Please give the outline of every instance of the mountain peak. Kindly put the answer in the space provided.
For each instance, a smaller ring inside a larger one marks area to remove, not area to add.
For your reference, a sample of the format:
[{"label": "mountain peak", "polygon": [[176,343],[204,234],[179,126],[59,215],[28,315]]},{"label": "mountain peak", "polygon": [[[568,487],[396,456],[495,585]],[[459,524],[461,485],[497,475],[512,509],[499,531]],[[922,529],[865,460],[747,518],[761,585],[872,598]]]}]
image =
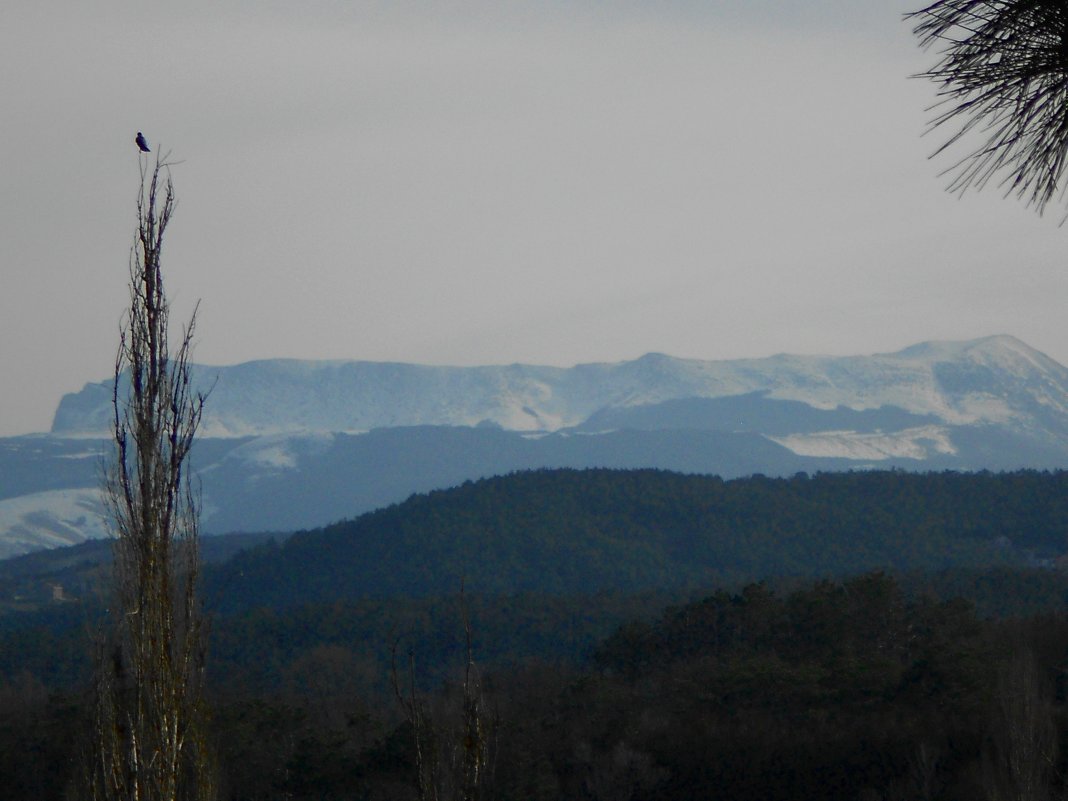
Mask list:
[{"label": "mountain peak", "polygon": [[881,355],[929,361],[954,361],[963,358],[973,358],[977,355],[1023,357],[1031,361],[1048,358],[1015,337],[1007,334],[998,334],[970,340],[935,340],[922,342],[905,348],[895,353]]}]

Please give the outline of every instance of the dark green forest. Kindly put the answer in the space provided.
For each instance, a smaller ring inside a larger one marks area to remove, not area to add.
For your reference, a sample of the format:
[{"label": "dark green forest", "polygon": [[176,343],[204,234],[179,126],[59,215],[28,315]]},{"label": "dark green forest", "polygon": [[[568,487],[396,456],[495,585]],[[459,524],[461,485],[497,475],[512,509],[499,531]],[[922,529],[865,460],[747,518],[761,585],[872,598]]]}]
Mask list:
[{"label": "dark green forest", "polygon": [[875,472],[831,473],[780,479],[759,476],[733,480],[649,470],[544,470],[511,474],[423,495],[348,522],[292,535],[281,546],[250,550],[207,576],[206,594],[224,610],[340,599],[434,596],[455,592],[463,577],[472,591],[485,594],[536,592],[562,595],[603,591],[680,590],[739,585],[772,577],[847,576],[879,568],[901,572],[1044,563],[1064,553],[1068,518],[1068,474],[1029,471],[1001,474]]},{"label": "dark green forest", "polygon": [[[412,729],[391,687],[391,666],[399,653],[404,681],[408,670],[439,744],[463,747],[458,721],[467,616],[484,700],[490,759],[482,794],[485,799],[970,799],[1012,794],[1024,782],[1056,798],[1068,777],[1068,749],[1057,747],[1068,723],[1068,577],[1057,568],[1068,526],[1064,473],[958,474],[856,473],[729,481],[653,471],[561,471],[518,473],[419,496],[362,518],[265,544],[258,538],[235,556],[222,547],[205,567],[205,600],[211,619],[207,675],[223,799],[415,799]],[[0,565],[0,751],[0,785],[6,798],[63,799],[71,792],[85,748],[90,636],[104,609],[102,550]],[[69,600],[26,600],[34,581],[67,587]],[[1013,755],[1035,754],[1027,766]]]}]

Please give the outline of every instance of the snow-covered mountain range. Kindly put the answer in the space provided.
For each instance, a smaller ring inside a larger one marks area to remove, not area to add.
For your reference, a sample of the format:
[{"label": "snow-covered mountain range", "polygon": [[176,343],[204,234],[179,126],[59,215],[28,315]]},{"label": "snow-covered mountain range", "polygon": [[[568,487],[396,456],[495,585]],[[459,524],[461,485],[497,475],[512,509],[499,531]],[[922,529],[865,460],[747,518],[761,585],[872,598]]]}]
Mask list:
[{"label": "snow-covered mountain range", "polygon": [[[225,367],[196,367],[196,381],[210,392],[195,456],[204,491],[205,531],[288,529],[318,525],[424,491],[495,473],[545,466],[658,467],[731,476],[851,468],[963,469],[1068,466],[1068,369],[1011,336],[996,336],[965,342],[927,342],[891,354],[839,357],[781,355],[763,359],[700,362],[652,353],[632,361],[560,367],[530,366],[441,367],[372,362],[268,360]],[[50,434],[0,440],[0,557],[100,534],[102,529],[90,508],[111,416],[111,382],[94,383],[61,399]]]},{"label": "snow-covered mountain range", "polygon": [[[200,388],[212,390],[200,432],[206,437],[242,437],[298,431],[359,432],[375,428],[420,425],[474,425],[491,423],[513,431],[554,431],[579,425],[601,410],[646,406],[686,398],[718,398],[760,393],[769,399],[798,401],[815,408],[867,410],[891,406],[953,425],[1018,420],[1040,407],[1059,413],[1068,413],[1068,370],[1011,336],[995,336],[967,342],[926,342],[892,354],[840,357],[780,355],[761,359],[701,362],[652,353],[629,362],[585,364],[569,368],[525,365],[458,367],[352,361],[265,360],[224,367],[196,367]],[[111,428],[111,380],[63,397],[55,415],[52,433],[64,436],[105,435]]]}]

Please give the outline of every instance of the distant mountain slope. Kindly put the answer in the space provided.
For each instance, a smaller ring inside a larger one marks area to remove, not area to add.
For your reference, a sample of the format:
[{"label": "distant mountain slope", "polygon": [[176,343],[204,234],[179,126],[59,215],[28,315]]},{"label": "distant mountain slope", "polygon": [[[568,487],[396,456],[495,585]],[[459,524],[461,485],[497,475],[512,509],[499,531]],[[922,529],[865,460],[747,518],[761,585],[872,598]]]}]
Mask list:
[{"label": "distant mountain slope", "polygon": [[[321,525],[406,499],[409,495],[516,470],[552,467],[656,468],[733,477],[758,473],[772,475],[853,469],[964,470],[1068,467],[1068,370],[1012,337],[998,336],[967,342],[922,343],[894,354],[847,357],[776,356],[767,359],[707,362],[651,354],[630,362],[559,368],[523,366],[463,368],[353,362],[266,361],[221,368],[197,368],[200,382],[217,382],[211,394],[192,464],[203,484],[204,532],[290,530]],[[56,413],[54,433],[0,440],[0,558],[102,534],[93,501],[107,445],[100,437],[111,417],[108,381],[64,397]]]},{"label": "distant mountain slope", "polygon": [[292,535],[282,546],[241,554],[209,578],[210,592],[225,607],[327,602],[344,598],[446,595],[465,579],[472,592],[494,594],[538,593],[569,594],[713,586],[774,576],[846,575],[877,568],[907,571],[1047,562],[1067,551],[1064,534],[1068,527],[1068,473],[916,474],[893,472],[843,473],[785,479],[751,478],[731,481],[659,471],[561,470],[517,473],[422,495],[345,523]]},{"label": "distant mountain slope", "polygon": [[[960,343],[923,343],[893,354],[843,357],[790,356],[728,361],[683,360],[655,353],[616,364],[587,364],[569,368],[522,365],[474,367],[443,367],[371,362],[268,360],[227,367],[196,367],[200,384],[213,387],[203,420],[202,435],[212,437],[242,436],[301,431],[352,432],[393,426],[494,424],[511,431],[553,431],[582,424],[601,410],[630,408],[688,398],[720,398],[760,393],[772,400],[796,401],[818,409],[870,410],[891,407],[956,426],[983,423],[1010,424],[1024,430],[1039,430],[1054,422],[1063,427],[1068,411],[1068,369],[1010,336],[998,336]],[[110,422],[110,382],[102,382],[62,398],[51,431],[60,435],[107,435]]]}]

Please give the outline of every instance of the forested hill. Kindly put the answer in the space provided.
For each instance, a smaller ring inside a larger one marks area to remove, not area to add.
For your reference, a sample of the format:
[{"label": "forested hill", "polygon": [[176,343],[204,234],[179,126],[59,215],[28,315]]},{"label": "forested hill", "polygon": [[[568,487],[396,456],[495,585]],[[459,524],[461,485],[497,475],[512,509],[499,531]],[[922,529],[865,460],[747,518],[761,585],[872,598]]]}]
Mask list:
[{"label": "forested hill", "polygon": [[731,481],[659,471],[545,470],[498,477],[424,495],[347,522],[294,535],[284,543],[248,551],[208,575],[207,597],[223,610],[262,604],[276,606],[364,597],[429,596],[455,592],[464,577],[471,592],[492,594],[526,592],[563,594],[718,586],[771,577],[849,575],[876,568],[904,571],[1011,564],[1047,564],[1064,552],[1068,518],[1068,473],[1022,472],[999,474],[864,472],[773,479],[759,476]]}]

